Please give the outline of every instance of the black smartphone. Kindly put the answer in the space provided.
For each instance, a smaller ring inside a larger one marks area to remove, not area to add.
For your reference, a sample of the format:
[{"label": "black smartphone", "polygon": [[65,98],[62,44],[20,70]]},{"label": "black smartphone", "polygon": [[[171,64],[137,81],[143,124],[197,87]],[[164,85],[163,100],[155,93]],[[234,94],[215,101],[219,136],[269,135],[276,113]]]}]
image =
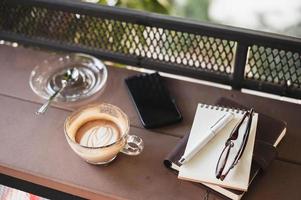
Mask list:
[{"label": "black smartphone", "polygon": [[125,82],[128,88],[128,90],[138,112],[140,119],[142,123],[145,128],[156,128],[162,126],[172,124],[181,121],[182,117],[176,105],[174,100],[170,97],[169,93],[166,87],[164,86],[163,81],[159,73],[154,73],[150,74],[141,74],[130,77],[125,79]]}]

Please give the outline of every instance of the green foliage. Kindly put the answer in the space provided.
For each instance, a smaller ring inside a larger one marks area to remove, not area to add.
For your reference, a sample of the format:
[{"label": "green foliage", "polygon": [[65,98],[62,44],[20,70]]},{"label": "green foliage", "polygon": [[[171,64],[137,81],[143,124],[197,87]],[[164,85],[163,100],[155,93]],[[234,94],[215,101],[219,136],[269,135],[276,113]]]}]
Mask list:
[{"label": "green foliage", "polygon": [[[136,9],[144,11],[154,12],[164,14],[169,14],[170,7],[170,3],[169,0],[118,0],[116,4],[116,6],[118,6],[128,8]],[[99,0],[99,3],[102,4],[108,4],[108,0]]]},{"label": "green foliage", "polygon": [[[116,0],[116,4],[115,6],[134,9],[164,14],[175,16],[191,18],[193,19],[206,21],[209,20],[208,14],[209,0]],[[107,5],[110,0],[99,0],[98,3]]]},{"label": "green foliage", "polygon": [[175,1],[175,3],[172,7],[170,11],[170,15],[178,16],[180,17],[191,18],[193,19],[206,21],[209,20],[208,14],[209,0],[185,0],[181,1]]}]

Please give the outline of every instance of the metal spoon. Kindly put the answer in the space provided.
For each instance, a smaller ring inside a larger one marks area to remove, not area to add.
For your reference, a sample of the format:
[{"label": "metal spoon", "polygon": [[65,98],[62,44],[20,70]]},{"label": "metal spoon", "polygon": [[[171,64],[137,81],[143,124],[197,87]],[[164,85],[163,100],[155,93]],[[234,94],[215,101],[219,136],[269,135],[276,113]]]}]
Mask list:
[{"label": "metal spoon", "polygon": [[64,75],[61,81],[61,87],[51,96],[49,98],[39,109],[39,110],[34,113],[37,115],[44,114],[47,110],[49,106],[51,103],[59,93],[63,91],[66,86],[71,84],[78,80],[80,74],[77,68],[70,68],[72,69],[68,69]]}]

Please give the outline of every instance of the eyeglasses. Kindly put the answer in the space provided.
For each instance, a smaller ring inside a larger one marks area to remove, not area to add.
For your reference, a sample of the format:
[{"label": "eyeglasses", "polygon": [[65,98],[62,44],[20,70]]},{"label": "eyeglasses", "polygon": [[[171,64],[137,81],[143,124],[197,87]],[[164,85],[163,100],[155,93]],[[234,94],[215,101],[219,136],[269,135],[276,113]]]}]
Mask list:
[{"label": "eyeglasses", "polygon": [[[221,180],[223,181],[230,171],[237,164],[244,152],[248,139],[251,127],[252,121],[253,112],[253,108],[248,111],[246,111],[242,118],[237,124],[232,131],[228,139],[226,140],[225,145],[220,155],[217,163],[215,172],[216,176],[216,178]],[[246,123],[246,126],[242,126],[242,125]],[[241,131],[243,134],[239,135]],[[246,128],[244,130],[240,130],[244,128]],[[239,147],[238,149],[236,148]]]}]

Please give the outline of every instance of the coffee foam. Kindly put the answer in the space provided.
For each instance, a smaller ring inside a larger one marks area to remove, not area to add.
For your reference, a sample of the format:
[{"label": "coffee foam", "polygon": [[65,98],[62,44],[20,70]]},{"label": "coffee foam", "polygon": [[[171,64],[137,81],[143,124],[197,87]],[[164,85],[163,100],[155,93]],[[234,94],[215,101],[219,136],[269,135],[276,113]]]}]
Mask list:
[{"label": "coffee foam", "polygon": [[97,147],[106,146],[115,143],[120,137],[120,131],[116,124],[110,121],[106,120],[102,120],[98,119],[99,120],[90,121],[81,126],[77,131],[75,138],[76,142],[80,144],[81,145],[89,147]]},{"label": "coffee foam", "polygon": [[[126,126],[118,121],[117,119],[109,115],[101,113],[95,113],[94,111],[88,112],[86,111],[85,113],[81,113],[72,117],[69,122],[66,126],[67,132],[71,140],[84,146],[91,146],[97,147],[94,145],[103,146],[108,145],[113,143],[117,141],[122,135],[120,134],[125,132]],[[83,130],[86,130],[87,134],[85,134]],[[100,142],[96,142],[97,139]]]}]

